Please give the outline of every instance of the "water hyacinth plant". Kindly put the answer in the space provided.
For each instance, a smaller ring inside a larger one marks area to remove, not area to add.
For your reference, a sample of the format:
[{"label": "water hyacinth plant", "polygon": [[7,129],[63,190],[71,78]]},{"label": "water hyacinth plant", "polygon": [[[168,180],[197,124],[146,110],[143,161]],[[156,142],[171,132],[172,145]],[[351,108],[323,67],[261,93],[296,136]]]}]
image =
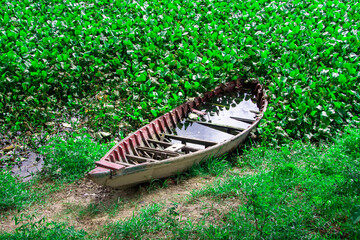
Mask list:
[{"label": "water hyacinth plant", "polygon": [[[299,138],[318,139],[331,136],[351,122],[359,120],[360,104],[359,83],[359,56],[360,38],[359,1],[295,1],[289,2],[244,0],[214,1],[210,0],[188,1],[173,0],[169,1],[119,1],[93,0],[82,2],[72,0],[62,1],[29,1],[13,2],[2,0],[0,10],[1,18],[0,59],[0,119],[4,125],[0,128],[16,130],[41,127],[48,121],[61,117],[60,111],[68,113],[70,109],[86,120],[85,124],[95,129],[105,128],[115,134],[119,134],[119,123],[125,121],[136,127],[171,109],[190,96],[195,96],[223,82],[238,78],[260,78],[268,90],[270,106],[260,129],[265,141],[274,143],[289,138]],[[131,132],[130,128],[123,131]]]}]

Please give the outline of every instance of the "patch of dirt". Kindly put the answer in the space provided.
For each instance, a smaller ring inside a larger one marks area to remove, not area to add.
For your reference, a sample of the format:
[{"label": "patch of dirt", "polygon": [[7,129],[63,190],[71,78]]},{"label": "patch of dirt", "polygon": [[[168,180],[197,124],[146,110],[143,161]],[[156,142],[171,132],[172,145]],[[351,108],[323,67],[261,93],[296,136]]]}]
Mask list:
[{"label": "patch of dirt", "polygon": [[[198,190],[216,181],[221,181],[221,177],[201,176],[181,180],[177,184],[173,178],[168,178],[164,180],[156,180],[151,183],[142,184],[128,189],[118,190],[106,187],[100,186],[85,178],[80,182],[68,185],[64,189],[52,194],[42,203],[37,204],[20,212],[14,211],[6,213],[9,215],[0,218],[0,231],[12,232],[16,227],[13,215],[26,220],[21,223],[29,221],[38,221],[43,218],[48,222],[54,221],[59,222],[66,222],[69,226],[73,226],[77,229],[83,229],[89,232],[95,231],[104,225],[121,220],[126,220],[137,214],[140,209],[149,205],[156,203],[161,203],[165,205],[162,211],[168,211],[173,208],[177,213],[181,221],[189,221],[196,223],[205,219],[207,224],[220,221],[229,212],[237,209],[240,204],[244,204],[244,199],[235,198],[215,199],[209,196],[204,196],[193,198],[188,201],[192,191]],[[226,174],[246,175],[253,174],[256,172],[243,169],[234,168]],[[27,216],[34,216],[30,217],[26,221]]]},{"label": "patch of dirt", "polygon": [[[102,226],[109,223],[121,220],[125,220],[137,214],[138,210],[153,203],[162,203],[169,205],[179,201],[188,195],[192,191],[200,189],[213,181],[215,177],[205,176],[207,177],[194,177],[176,184],[174,180],[170,178],[157,184],[144,184],[131,188],[123,190],[117,190],[100,186],[87,179],[85,179],[76,184],[71,184],[63,190],[51,195],[45,204],[39,204],[18,213],[14,212],[15,216],[35,216],[30,221],[37,221],[45,217],[46,221],[66,222],[71,226],[88,231],[93,231]],[[9,214],[1,223],[0,231],[5,231],[9,232],[13,230],[17,227],[13,219],[13,215]]]},{"label": "patch of dirt", "polygon": [[[176,212],[181,216],[181,221],[185,221],[185,222],[189,220],[193,223],[197,223],[205,220],[206,224],[213,223],[217,223],[222,220],[225,215],[232,211],[236,211],[239,205],[245,204],[248,201],[242,197],[228,197],[220,199],[214,198],[211,196],[202,196],[188,199],[190,201],[183,201],[178,205],[167,205],[167,209],[173,207]],[[243,175],[252,175],[256,172],[252,170],[247,170],[239,168],[234,168],[225,174],[245,176]],[[215,183],[217,181],[221,181],[226,175],[220,178],[213,178],[211,183]]]},{"label": "patch of dirt", "polygon": [[245,203],[237,198],[227,198],[220,201],[205,197],[201,197],[201,199],[196,199],[198,200],[191,203],[180,204],[177,208],[178,210],[177,212],[181,218],[182,221],[186,221],[190,220],[193,224],[206,220],[206,224],[213,223],[217,223],[223,219],[224,215],[232,211],[236,211],[239,205]]}]

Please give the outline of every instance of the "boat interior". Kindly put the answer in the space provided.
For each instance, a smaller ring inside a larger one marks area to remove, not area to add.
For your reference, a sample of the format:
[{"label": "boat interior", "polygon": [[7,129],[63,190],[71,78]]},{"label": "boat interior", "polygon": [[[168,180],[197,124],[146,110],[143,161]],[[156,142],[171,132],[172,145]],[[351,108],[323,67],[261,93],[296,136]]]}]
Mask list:
[{"label": "boat interior", "polygon": [[109,169],[116,170],[123,168],[151,162],[156,162],[201,150],[227,140],[238,134],[249,127],[256,119],[260,114],[258,97],[249,90],[242,89],[237,91],[217,94],[198,104],[192,104],[182,105],[180,110],[176,109],[172,112],[164,115],[162,121],[152,122],[139,130],[115,149],[101,160],[95,163],[97,166]]}]

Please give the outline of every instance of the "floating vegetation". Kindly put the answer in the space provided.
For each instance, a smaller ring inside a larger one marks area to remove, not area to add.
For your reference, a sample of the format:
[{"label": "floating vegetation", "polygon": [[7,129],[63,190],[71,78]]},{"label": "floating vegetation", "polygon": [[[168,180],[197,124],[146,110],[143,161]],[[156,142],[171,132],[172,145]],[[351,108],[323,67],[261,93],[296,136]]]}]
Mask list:
[{"label": "floating vegetation", "polygon": [[[358,80],[360,76],[359,50],[360,44],[359,27],[360,3],[356,1],[307,1],[285,2],[269,1],[163,1],[120,1],[92,0],[80,3],[73,1],[5,1],[0,7],[1,20],[0,57],[0,114],[1,128],[3,132],[21,130],[38,132],[44,127],[51,130],[45,123],[78,114],[82,124],[95,130],[110,132],[115,136],[123,136],[183,102],[185,98],[195,96],[224,82],[237,78],[258,78],[267,87],[270,105],[264,121],[259,128],[265,141],[275,143],[284,139],[299,138],[318,139],[331,136],[350,122],[359,121],[360,99]],[[118,129],[122,122],[130,123],[131,127]]]}]

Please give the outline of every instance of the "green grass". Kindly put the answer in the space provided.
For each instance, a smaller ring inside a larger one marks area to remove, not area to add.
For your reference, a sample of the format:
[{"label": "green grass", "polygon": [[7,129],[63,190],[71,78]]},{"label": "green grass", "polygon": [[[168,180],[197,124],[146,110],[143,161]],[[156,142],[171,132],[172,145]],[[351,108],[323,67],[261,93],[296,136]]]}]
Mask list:
[{"label": "green grass", "polygon": [[[215,168],[203,165],[201,170],[196,166],[196,173],[208,173],[218,176],[218,180],[200,190],[194,191],[187,198],[169,206],[162,203],[150,205],[142,209],[130,219],[109,224],[89,233],[88,238],[127,239],[138,239],[159,238],[182,239],[194,238],[209,239],[298,239],[302,238],[313,239],[356,239],[360,237],[358,225],[360,217],[360,186],[359,182],[360,162],[360,129],[352,129],[348,128],[342,136],[337,138],[331,143],[317,146],[296,142],[278,149],[266,147],[260,147],[246,150],[238,162],[243,172],[249,174],[241,174],[230,171],[208,171]],[[38,236],[43,231],[45,235],[54,233],[55,229],[46,225],[39,226],[28,224],[12,233],[3,233],[3,237],[20,236],[25,233],[31,236]],[[206,213],[197,219],[187,219],[181,214],[182,208],[188,206],[197,206]],[[99,205],[92,204],[78,212],[80,217],[91,217],[105,210]],[[60,237],[66,238],[67,234],[85,234],[65,225],[60,224],[56,231]],[[228,169],[230,162],[218,161],[209,166],[218,166],[218,169]],[[209,206],[226,206],[216,210],[216,216]],[[234,202],[238,204],[229,205]]]},{"label": "green grass", "polygon": [[72,182],[83,178],[87,172],[91,170],[94,166],[94,161],[99,159],[104,156],[106,152],[110,150],[114,143],[106,144],[100,144],[93,141],[90,135],[82,132],[78,133],[74,132],[59,136],[55,136],[50,139],[47,144],[39,149],[40,153],[45,156],[44,161],[44,167],[42,171],[42,176],[54,180],[62,182]]},{"label": "green grass", "polygon": [[145,183],[144,185],[148,193],[149,192],[155,191],[159,189],[169,187],[169,182],[173,183],[177,185],[187,180],[192,177],[199,176],[221,176],[225,172],[233,167],[236,163],[235,158],[236,160],[236,154],[232,154],[227,157],[227,155],[220,157],[212,157],[206,160],[192,166],[189,170],[184,172],[180,172],[168,178],[162,179],[152,179],[149,184]]},{"label": "green grass", "polygon": [[241,161],[245,171],[254,171],[255,173],[242,176],[238,174],[228,174],[218,180],[215,184],[207,185],[204,189],[193,192],[188,204],[197,204],[192,199],[203,199],[225,204],[232,199],[237,199],[240,203],[237,209],[223,214],[214,222],[205,217],[196,221],[183,220],[176,205],[167,209],[158,205],[149,206],[136,216],[127,221],[109,225],[104,232],[109,232],[110,239],[129,239],[134,238],[141,239],[163,237],[174,239],[200,238],[225,239],[304,239],[356,239],[360,237],[360,231],[356,223],[359,217],[360,169],[360,150],[357,146],[360,141],[360,129],[349,130],[333,144],[316,147],[296,142],[279,150],[275,150],[262,147],[247,151]]},{"label": "green grass", "polygon": [[356,147],[360,141],[360,133],[359,129],[347,131],[342,138],[337,139],[334,145],[321,149],[304,145],[298,142],[278,150],[273,150],[265,148],[260,148],[249,151],[242,160],[243,167],[260,172],[242,177],[235,175],[230,176],[196,193],[193,197],[208,196],[223,201],[232,197],[243,199],[247,203],[240,206],[237,212],[230,213],[227,220],[213,227],[219,231],[225,227],[238,233],[244,230],[254,233],[256,238],[274,238],[281,239],[288,238],[335,239],[343,237],[350,239],[357,239],[360,235],[359,227],[353,223],[352,218],[360,203],[359,195],[360,191],[359,177],[360,167],[360,148]]},{"label": "green grass", "polygon": [[[28,182],[23,182],[16,176],[6,169],[0,169],[0,185],[3,186],[0,190],[0,212],[15,208],[20,210],[25,206],[29,206],[36,201],[39,201],[49,193],[55,191],[64,187],[66,183],[71,183],[84,177],[86,173],[94,167],[94,159],[100,159],[113,145],[113,143],[103,144],[95,143],[88,134],[72,132],[61,136],[56,136],[49,139],[46,146],[40,148],[40,153],[44,155],[44,167],[39,175],[35,178]],[[191,177],[201,175],[219,175],[231,167],[231,163],[224,158],[212,158],[199,164],[195,165],[187,172],[178,174],[171,177],[177,184]],[[80,214],[81,216],[95,215],[100,212],[112,212],[117,209],[112,210],[107,207],[100,204],[91,204],[87,208],[82,210]],[[168,187],[167,183],[168,179],[163,180],[155,179],[147,186],[147,191],[152,191],[159,188]],[[43,180],[48,181],[46,184]],[[39,185],[42,180],[42,185]]]},{"label": "green grass", "polygon": [[28,183],[24,183],[20,181],[9,171],[5,169],[1,169],[0,172],[0,212],[13,208],[20,208],[30,200],[30,198],[35,197],[30,191],[30,187]]},{"label": "green grass", "polygon": [[163,216],[159,215],[160,210],[162,210],[162,206],[158,204],[154,204],[142,209],[138,215],[131,218],[130,220],[109,225],[104,229],[103,233],[107,238],[112,239],[138,239],[143,237],[144,233],[148,234],[161,232],[166,230],[167,225],[166,221]]},{"label": "green grass", "polygon": [[[22,217],[22,215],[20,220],[15,219],[20,226],[12,233],[5,232],[0,235],[0,239],[32,239],[36,238],[43,239],[47,239],[53,237],[57,239],[80,239],[86,236],[87,232],[75,230],[73,227],[68,227],[65,223],[47,222],[43,219],[37,222],[23,223],[26,220],[31,220],[33,216]],[[123,224],[116,224],[113,226],[108,226],[110,233],[93,233],[89,238],[105,236],[118,239],[129,237],[140,237],[142,233],[139,229],[145,230],[147,228],[157,226],[157,230],[166,225],[171,218],[167,216],[157,216],[156,214],[162,209],[162,205],[155,204],[141,211],[140,216],[134,218],[130,221]],[[21,210],[27,203],[29,207],[34,201],[39,200],[50,191],[45,191],[41,196],[35,197],[35,194],[40,194],[40,189],[31,189],[31,183],[26,183],[19,181],[12,175],[8,172],[7,178],[11,177],[13,184],[6,183],[7,188],[2,188],[3,192],[6,193],[1,200],[5,202],[0,210],[3,211],[16,207]],[[204,176],[209,175],[218,176],[225,172],[229,169],[234,162],[228,162],[225,157],[221,159],[217,158],[212,158],[205,162],[195,165],[187,172],[176,175],[172,177],[177,184],[191,177],[200,175]],[[114,216],[121,205],[119,200],[111,205],[107,205],[101,202],[97,203],[91,203],[86,206],[70,206],[68,214],[73,213],[77,213],[77,218],[82,219],[95,217],[99,214],[105,213],[110,216]],[[163,180],[156,179],[146,187],[148,192],[155,191],[161,188],[167,187],[167,179]],[[60,184],[70,180],[74,181],[84,174],[79,171],[78,174],[64,180],[59,179]],[[67,149],[61,144],[55,146],[55,148],[62,148]],[[72,148],[66,150],[72,157]],[[4,201],[13,198],[13,202],[9,203]],[[176,214],[172,209],[168,209],[169,213]],[[68,173],[64,173],[64,177],[68,177]],[[50,175],[46,174],[42,177],[50,177]],[[162,224],[163,217],[166,223]],[[55,140],[60,140],[60,138],[55,138]],[[90,147],[82,145],[88,149]],[[134,229],[135,234],[131,233]],[[54,149],[54,146],[50,148],[48,149]],[[54,142],[54,139],[49,141]]]},{"label": "green grass", "polygon": [[95,143],[88,134],[82,132],[78,133],[74,132],[55,136],[49,139],[46,145],[39,149],[40,153],[45,156],[44,161],[44,166],[40,174],[28,182],[24,182],[17,176],[11,173],[11,171],[6,169],[0,169],[0,199],[0,212],[6,211],[10,209],[22,209],[26,206],[29,206],[36,201],[40,201],[50,193],[58,190],[64,187],[63,183],[70,183],[78,180],[84,177],[86,173],[94,167],[94,159],[100,159],[115,143],[101,144]]},{"label": "green grass", "polygon": [[72,227],[68,227],[65,223],[47,222],[43,219],[39,220],[39,221],[31,223],[27,223],[23,224],[16,229],[14,233],[0,233],[0,239],[7,240],[12,240],[37,239],[41,240],[56,239],[63,239],[61,240],[70,239],[82,239],[86,236],[86,232],[82,230],[76,230]]},{"label": "green grass", "polygon": [[59,190],[65,186],[58,184],[48,183],[43,181],[39,178],[35,177],[29,181],[25,182],[19,177],[13,174],[10,170],[4,169],[0,169],[0,214],[5,213],[9,210],[17,210],[19,211],[31,206],[32,204],[37,203],[42,203],[46,198],[49,194]]},{"label": "green grass", "polygon": [[189,171],[190,176],[207,175],[218,176],[222,174],[228,170],[235,164],[235,160],[237,157],[235,153],[234,154],[226,155],[221,156],[223,157],[214,158],[206,159],[208,160],[199,163],[199,164],[192,166],[192,167]]},{"label": "green grass", "polygon": [[237,78],[259,78],[267,90],[270,104],[264,120],[259,129],[264,141],[272,144],[303,138],[318,140],[341,131],[344,125],[359,121],[360,103],[359,84],[360,70],[359,1],[297,1],[289,3],[276,1],[233,0],[227,1],[198,0],[180,1],[124,1],[92,0],[82,3],[72,0],[66,2],[41,0],[36,2],[1,0],[0,9],[2,35],[0,39],[0,48],[3,53],[0,57],[0,110],[2,130],[41,132],[54,130],[46,122],[55,122],[55,130],[73,116],[79,118],[83,125],[95,130],[112,132],[114,136],[124,136],[155,117],[170,110],[188,97],[195,96],[224,82]]}]

